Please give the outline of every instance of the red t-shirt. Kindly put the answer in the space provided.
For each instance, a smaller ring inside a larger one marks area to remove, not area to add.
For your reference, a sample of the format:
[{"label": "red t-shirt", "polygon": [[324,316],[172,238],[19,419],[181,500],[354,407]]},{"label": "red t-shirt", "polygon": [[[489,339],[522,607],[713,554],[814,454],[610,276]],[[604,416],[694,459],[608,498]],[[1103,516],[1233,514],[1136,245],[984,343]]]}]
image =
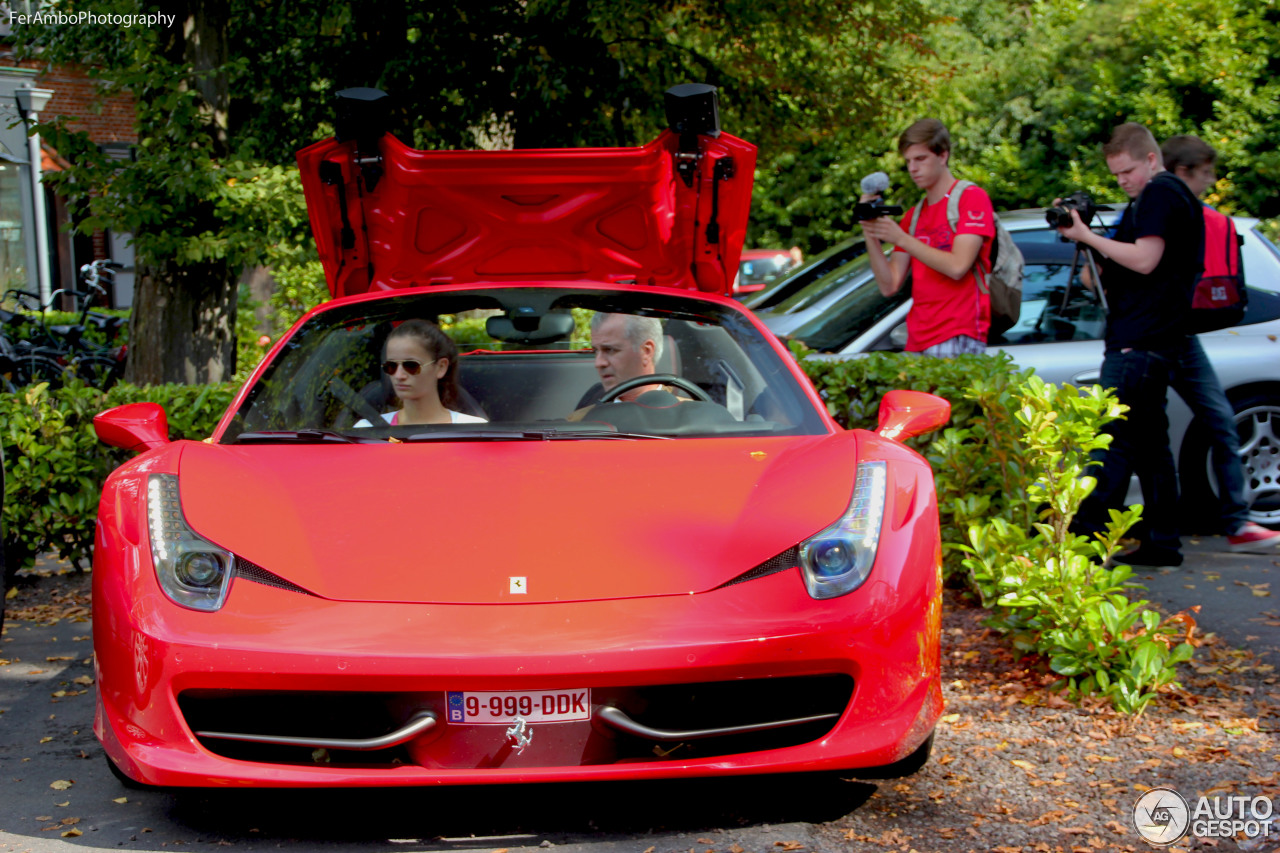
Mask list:
[{"label": "red t-shirt", "polygon": [[[957,336],[966,335],[985,342],[990,322],[990,304],[988,295],[980,292],[973,271],[957,281],[913,258],[911,264],[913,306],[907,317],[908,336],[907,351],[919,352]],[[976,185],[967,188],[961,196],[957,229],[953,232],[947,218],[947,207],[950,193],[935,204],[924,204],[914,236],[929,246],[951,252],[954,233],[978,235],[985,238],[977,260],[985,275],[990,271],[990,253],[995,231],[993,206],[986,192]],[[914,205],[901,220],[902,229],[909,232],[915,209]]]}]

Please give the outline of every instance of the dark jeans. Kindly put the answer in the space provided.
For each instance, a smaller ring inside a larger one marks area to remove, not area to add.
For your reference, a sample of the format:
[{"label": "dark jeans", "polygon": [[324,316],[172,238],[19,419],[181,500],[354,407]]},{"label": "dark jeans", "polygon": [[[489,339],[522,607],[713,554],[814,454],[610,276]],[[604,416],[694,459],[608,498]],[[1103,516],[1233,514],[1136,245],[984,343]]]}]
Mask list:
[{"label": "dark jeans", "polygon": [[1097,479],[1097,486],[1081,507],[1074,528],[1083,533],[1101,532],[1109,520],[1109,509],[1122,509],[1132,473],[1138,474],[1144,498],[1143,517],[1149,532],[1143,545],[1176,551],[1180,548],[1177,520],[1177,484],[1174,463],[1169,444],[1166,409],[1167,393],[1174,368],[1187,355],[1187,347],[1180,345],[1162,350],[1115,350],[1106,352],[1101,372],[1100,384],[1113,390],[1119,400],[1131,408],[1125,418],[1111,422],[1103,430],[1112,436],[1110,447],[1094,453],[1093,459],[1099,463],[1086,470]]},{"label": "dark jeans", "polygon": [[1234,412],[1198,339],[1193,337],[1172,368],[1170,384],[1192,411],[1193,415],[1208,428],[1213,472],[1217,480],[1223,528],[1227,534],[1236,534],[1248,521],[1248,506],[1244,497],[1245,482],[1240,457],[1239,436],[1234,418]]}]

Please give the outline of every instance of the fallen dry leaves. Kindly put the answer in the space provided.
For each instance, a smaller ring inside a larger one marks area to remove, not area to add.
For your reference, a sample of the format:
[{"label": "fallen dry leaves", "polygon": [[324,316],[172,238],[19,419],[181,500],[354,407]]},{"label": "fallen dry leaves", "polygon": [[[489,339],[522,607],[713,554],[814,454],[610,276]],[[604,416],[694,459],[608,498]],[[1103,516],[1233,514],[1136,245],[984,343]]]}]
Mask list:
[{"label": "fallen dry leaves", "polygon": [[79,622],[88,622],[90,617],[90,596],[86,585],[62,585],[50,590],[25,589],[15,586],[5,595],[10,601],[6,608],[6,618],[21,621],[29,621],[44,626],[52,626],[64,621]]},{"label": "fallen dry leaves", "polygon": [[[1197,636],[1196,668],[1182,667],[1180,688],[1167,690],[1141,718],[1118,716],[1105,700],[1087,698],[1077,705],[1051,689],[1057,679],[1040,659],[1019,657],[1004,640],[980,624],[986,615],[949,591],[944,617],[943,676],[945,706],[931,762],[904,787],[896,780],[881,782],[863,805],[831,824],[833,850],[856,840],[875,850],[908,851],[913,838],[929,840],[914,846],[939,853],[1003,850],[1067,853],[1148,850],[1132,825],[1132,809],[1138,795],[1154,786],[1171,786],[1189,798],[1208,792],[1280,797],[1280,688],[1273,662],[1228,646],[1214,635]],[[1185,849],[1209,850],[1209,843],[1196,842]],[[1263,618],[1280,620],[1280,614],[1263,614]]]}]

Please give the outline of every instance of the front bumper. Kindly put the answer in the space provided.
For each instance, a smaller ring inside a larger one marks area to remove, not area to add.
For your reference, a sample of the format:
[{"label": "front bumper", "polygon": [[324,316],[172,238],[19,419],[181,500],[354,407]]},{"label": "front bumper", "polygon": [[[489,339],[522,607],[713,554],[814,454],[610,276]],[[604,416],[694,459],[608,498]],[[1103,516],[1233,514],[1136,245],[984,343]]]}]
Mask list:
[{"label": "front bumper", "polygon": [[[95,567],[95,647],[100,689],[95,731],[114,763],[139,782],[169,786],[382,786],[663,777],[876,767],[903,759],[927,739],[942,709],[938,653],[940,614],[935,553],[912,554],[895,577],[877,576],[850,596],[822,603],[809,598],[795,569],[703,594],[596,602],[487,606],[333,602],[236,578],[224,610],[200,614],[174,606],[162,594],[137,548],[127,547],[99,550],[104,565]],[[442,714],[446,691],[583,690],[591,689],[593,721],[532,724],[532,741],[521,750],[502,727],[452,725]],[[375,751],[258,745],[200,736],[194,732],[252,728],[273,735],[378,737],[429,711],[437,721],[403,743]],[[670,732],[818,715],[823,719],[760,734],[656,742],[609,724],[610,707],[648,728]],[[713,697],[690,716],[695,696]]]}]

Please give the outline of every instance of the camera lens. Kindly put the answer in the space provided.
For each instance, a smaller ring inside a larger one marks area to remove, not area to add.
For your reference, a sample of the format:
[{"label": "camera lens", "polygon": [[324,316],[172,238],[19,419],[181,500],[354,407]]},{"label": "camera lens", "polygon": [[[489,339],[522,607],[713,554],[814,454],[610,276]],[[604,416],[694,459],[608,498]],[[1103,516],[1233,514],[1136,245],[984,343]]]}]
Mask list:
[{"label": "camera lens", "polygon": [[1069,211],[1063,207],[1054,207],[1046,210],[1046,219],[1051,228],[1064,228],[1069,227],[1073,224]]}]

